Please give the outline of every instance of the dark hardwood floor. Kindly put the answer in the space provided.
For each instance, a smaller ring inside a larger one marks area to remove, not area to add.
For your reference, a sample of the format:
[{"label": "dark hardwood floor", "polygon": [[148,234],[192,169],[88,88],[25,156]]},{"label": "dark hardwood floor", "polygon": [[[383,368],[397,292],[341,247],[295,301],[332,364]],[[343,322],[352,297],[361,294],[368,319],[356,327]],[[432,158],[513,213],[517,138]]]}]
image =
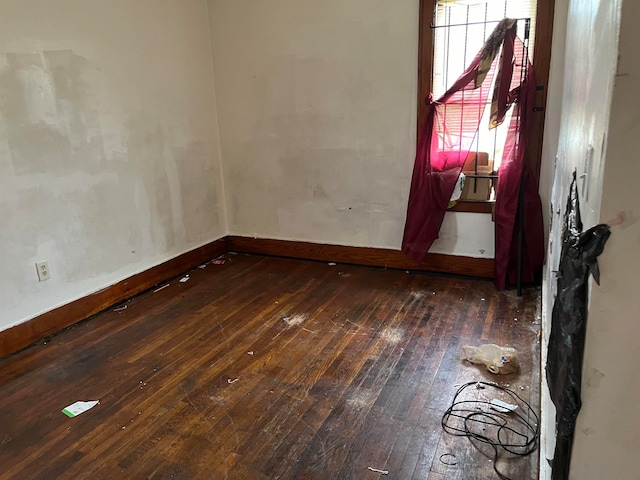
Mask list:
[{"label": "dark hardwood floor", "polygon": [[[538,289],[529,289],[521,300],[512,293],[496,292],[491,282],[433,276],[372,268],[246,255],[227,255],[226,263],[193,270],[186,284],[172,278],[169,287],[132,298],[123,310],[102,313],[48,340],[0,361],[0,479],[117,478],[215,479],[384,478],[440,480],[497,478],[491,461],[465,439],[444,433],[439,422],[459,385],[474,380],[496,381],[515,390],[537,410],[539,401]],[[510,345],[520,350],[521,373],[499,377],[461,360],[463,345],[483,343]],[[532,456],[499,461],[501,470],[514,480],[537,478],[537,451]],[[78,400],[99,400],[101,404],[74,418],[65,417],[60,410]],[[367,467],[389,471],[385,477]]]}]

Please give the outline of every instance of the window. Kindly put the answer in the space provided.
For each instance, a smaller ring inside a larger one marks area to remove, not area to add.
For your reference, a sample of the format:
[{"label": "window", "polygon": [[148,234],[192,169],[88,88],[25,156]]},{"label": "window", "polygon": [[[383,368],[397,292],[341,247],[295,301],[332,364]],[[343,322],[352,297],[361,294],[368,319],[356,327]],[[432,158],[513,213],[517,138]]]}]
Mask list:
[{"label": "window", "polygon": [[[478,52],[485,40],[503,17],[518,18],[518,35],[527,43],[528,55],[533,60],[538,88],[537,105],[543,106],[546,99],[550,53],[553,0],[421,0],[420,22],[418,128],[418,137],[422,134],[428,106],[428,95],[433,92],[435,99],[447,90]],[[475,174],[490,177],[493,170],[497,170],[501,157],[501,150],[509,121],[508,117],[503,124],[504,128],[498,128],[490,131],[483,127],[477,137],[474,150],[481,153],[473,158]],[[538,178],[539,174],[544,108],[538,107],[534,124],[534,132],[527,153],[527,161]],[[458,203],[454,210],[464,211],[491,212],[491,202],[462,202]],[[479,170],[475,166],[480,158],[485,166]],[[471,181],[476,191],[478,181],[475,176]],[[488,125],[489,108],[486,110],[487,119],[482,125]]]}]

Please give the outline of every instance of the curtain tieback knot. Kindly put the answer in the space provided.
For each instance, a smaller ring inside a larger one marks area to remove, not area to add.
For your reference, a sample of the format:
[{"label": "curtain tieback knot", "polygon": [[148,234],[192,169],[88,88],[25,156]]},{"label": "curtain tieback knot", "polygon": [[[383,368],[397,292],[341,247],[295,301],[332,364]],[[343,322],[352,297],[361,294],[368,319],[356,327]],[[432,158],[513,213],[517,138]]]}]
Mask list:
[{"label": "curtain tieback knot", "polygon": [[425,104],[432,106],[433,105],[437,104],[439,103],[435,101],[433,95],[433,93],[429,93],[428,97],[425,100]]}]

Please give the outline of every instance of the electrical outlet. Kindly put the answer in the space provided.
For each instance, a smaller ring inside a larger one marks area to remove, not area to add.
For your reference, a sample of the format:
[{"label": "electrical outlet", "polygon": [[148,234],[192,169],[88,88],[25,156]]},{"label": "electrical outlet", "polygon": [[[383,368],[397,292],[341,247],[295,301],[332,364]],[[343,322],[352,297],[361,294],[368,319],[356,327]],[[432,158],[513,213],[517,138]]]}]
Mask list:
[{"label": "electrical outlet", "polygon": [[47,261],[41,261],[43,262],[39,262],[35,263],[37,272],[38,278],[40,282],[48,280],[50,277],[50,272],[49,268],[48,263]]}]

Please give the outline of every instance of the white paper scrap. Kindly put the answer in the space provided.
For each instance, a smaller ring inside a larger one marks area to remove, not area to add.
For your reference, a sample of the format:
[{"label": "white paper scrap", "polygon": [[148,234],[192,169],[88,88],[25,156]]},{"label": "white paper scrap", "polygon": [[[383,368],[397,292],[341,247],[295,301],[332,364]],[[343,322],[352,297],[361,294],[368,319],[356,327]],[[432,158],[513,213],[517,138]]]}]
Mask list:
[{"label": "white paper scrap", "polygon": [[369,470],[373,472],[379,473],[383,475],[388,475],[388,470],[384,470],[376,468],[369,466],[368,469]]},{"label": "white paper scrap", "polygon": [[178,281],[181,283],[184,283],[188,281],[190,279],[189,275],[186,275]]},{"label": "white paper scrap", "polygon": [[99,400],[94,401],[78,401],[68,406],[62,410],[62,413],[72,418],[83,413],[88,410],[99,404]]},{"label": "white paper scrap", "polygon": [[517,409],[519,407],[516,405],[507,403],[497,399],[493,399],[490,403],[491,403],[491,408],[499,412],[504,413],[508,413],[513,411]]}]

